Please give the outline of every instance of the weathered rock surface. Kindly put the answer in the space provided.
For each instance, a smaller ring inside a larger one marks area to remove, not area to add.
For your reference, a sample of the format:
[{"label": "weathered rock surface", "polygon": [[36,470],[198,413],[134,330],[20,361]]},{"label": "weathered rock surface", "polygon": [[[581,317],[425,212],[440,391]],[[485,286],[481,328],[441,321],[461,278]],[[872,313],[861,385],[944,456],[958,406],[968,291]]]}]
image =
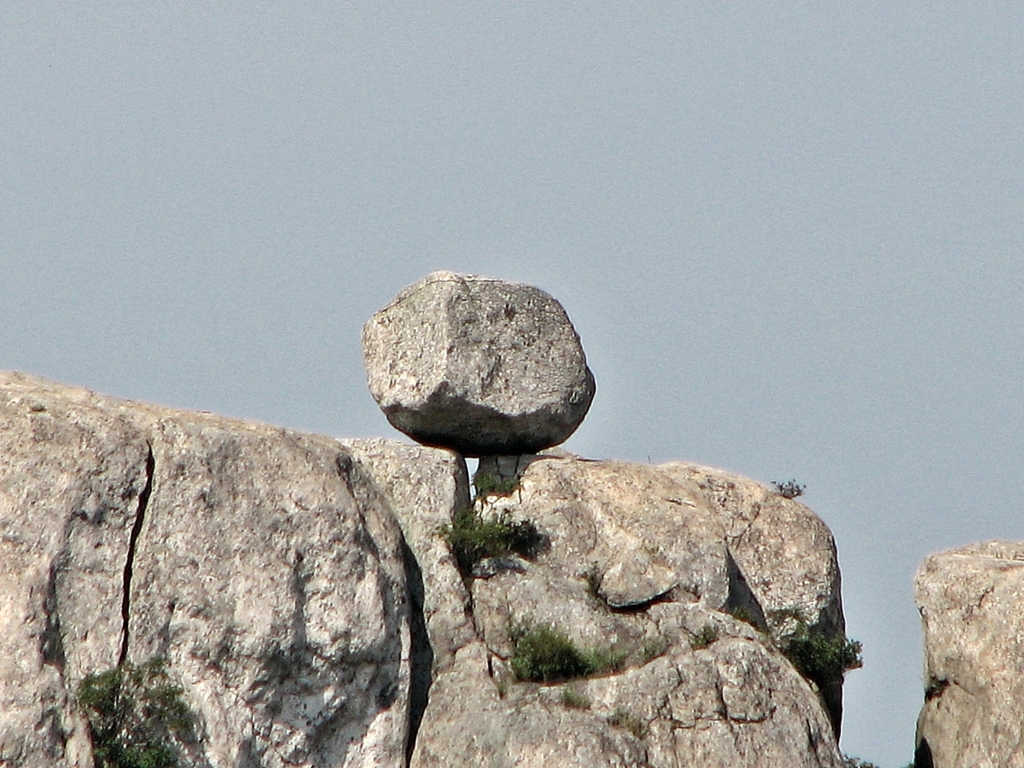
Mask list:
[{"label": "weathered rock surface", "polygon": [[363,350],[370,392],[393,426],[422,444],[452,448],[468,456],[532,453],[565,441],[583,420],[595,393],[595,383],[576,332],[560,304],[545,292],[527,285],[471,275],[436,272],[404,290],[368,321],[363,330]]},{"label": "weathered rock surface", "polygon": [[[414,768],[462,765],[505,766],[841,766],[841,760],[824,703],[764,634],[728,612],[750,606],[749,619],[771,615],[779,625],[788,620],[774,611],[799,612],[822,631],[843,632],[834,545],[826,527],[809,509],[742,478],[684,463],[660,466],[585,461],[561,452],[513,461],[482,460],[480,472],[511,465],[521,470],[518,489],[485,500],[485,514],[532,521],[547,538],[547,550],[533,562],[519,558],[516,568],[502,568],[469,582],[477,638],[455,642],[431,635],[432,643],[457,648],[453,664],[437,670],[411,762]],[[606,676],[551,685],[516,682],[510,668],[515,648],[512,627],[550,625],[579,646],[621,656],[623,668]],[[793,570],[783,585],[767,587],[772,573]],[[773,519],[794,523],[771,534]],[[773,552],[794,559],[775,563]]]},{"label": "weathered rock surface", "polygon": [[[465,462],[457,453],[387,440],[337,440],[246,422],[122,401],[16,374],[0,374],[0,764],[18,768],[92,766],[89,730],[74,693],[86,674],[161,657],[199,720],[186,764],[211,768],[443,767],[760,766],[841,768],[831,720],[840,716],[827,688],[816,693],[772,641],[798,613],[817,631],[831,637],[844,632],[832,535],[812,511],[749,480],[691,464],[643,465],[580,459],[563,452],[482,459],[477,486],[501,490],[476,501],[486,514],[534,522],[544,540],[534,559],[513,554],[490,557],[461,575],[443,530],[471,502]],[[512,672],[515,627],[543,624],[562,631],[581,648],[601,651],[619,662],[599,677],[543,685],[516,680]]]},{"label": "weathered rock surface", "polygon": [[105,407],[86,391],[68,389],[41,380],[5,374],[0,379],[0,671],[0,764],[30,768],[91,764],[87,727],[71,701],[73,688],[87,672],[106,670],[117,663],[121,649],[123,578],[140,497],[147,484],[146,463],[148,448],[144,434],[120,408]]},{"label": "weathered rock surface", "polygon": [[940,768],[1011,768],[1024,766],[1024,673],[1024,549],[1024,543],[991,541],[933,554],[922,563],[915,577],[915,598],[922,616],[925,644],[926,699],[918,720],[916,765]]},{"label": "weathered rock surface", "polygon": [[16,374],[1,374],[0,387],[0,764],[29,768],[91,765],[87,728],[73,696],[84,675],[109,670],[123,658],[138,663],[160,655],[199,719],[199,739],[190,758],[192,764],[214,766],[397,766],[403,763],[406,744],[410,677],[410,625],[401,531],[381,496],[337,441],[266,426],[119,401]]}]

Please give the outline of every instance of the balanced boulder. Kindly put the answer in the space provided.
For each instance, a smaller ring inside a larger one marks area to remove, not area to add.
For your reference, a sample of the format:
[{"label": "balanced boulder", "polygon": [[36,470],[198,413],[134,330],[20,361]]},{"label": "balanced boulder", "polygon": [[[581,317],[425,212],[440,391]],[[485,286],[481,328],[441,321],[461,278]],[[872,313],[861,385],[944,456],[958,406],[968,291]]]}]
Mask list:
[{"label": "balanced boulder", "polygon": [[394,427],[424,445],[452,448],[468,456],[528,454],[564,442],[582,422],[595,394],[595,383],[578,336],[562,306],[546,292],[524,284],[449,272],[436,272],[404,290],[367,322],[361,336],[370,392]]}]

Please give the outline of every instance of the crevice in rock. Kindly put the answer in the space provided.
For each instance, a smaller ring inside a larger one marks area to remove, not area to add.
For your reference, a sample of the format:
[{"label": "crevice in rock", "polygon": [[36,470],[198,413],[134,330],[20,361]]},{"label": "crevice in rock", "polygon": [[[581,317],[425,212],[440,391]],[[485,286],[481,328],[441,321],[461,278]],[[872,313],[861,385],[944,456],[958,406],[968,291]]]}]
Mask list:
[{"label": "crevice in rock", "polygon": [[934,768],[934,763],[932,753],[927,739],[922,738],[915,751],[914,768]]},{"label": "crevice in rock", "polygon": [[410,676],[408,709],[409,717],[406,746],[406,765],[409,765],[415,746],[417,736],[429,699],[429,689],[431,684],[434,655],[429,639],[424,613],[425,591],[421,569],[412,551],[404,540],[402,546],[403,559],[409,593],[411,647],[410,652]]},{"label": "crevice in rock", "polygon": [[121,612],[122,618],[121,645],[118,661],[119,666],[123,665],[127,659],[129,643],[130,604],[131,585],[137,544],[144,521],[152,489],[155,470],[155,460],[152,445],[147,443],[148,451],[146,461],[146,479],[144,487],[139,495],[138,506],[130,537],[123,577],[123,588]]},{"label": "crevice in rock", "polygon": [[633,615],[646,613],[652,607],[659,604],[678,602],[674,594],[678,585],[669,589],[650,598],[637,603],[619,606],[610,604],[599,595],[597,599],[606,606],[609,612],[613,614],[624,615]]},{"label": "crevice in rock", "polygon": [[51,564],[47,584],[47,592],[45,597],[44,608],[46,622],[42,635],[42,653],[43,663],[53,665],[63,674],[66,663],[58,604],[57,585],[60,571],[63,566],[63,557]]},{"label": "crevice in rock", "polygon": [[726,554],[726,564],[728,579],[728,594],[723,610],[738,619],[746,622],[763,632],[767,632],[769,628],[763,609],[748,583],[743,573],[733,556],[731,551],[727,547]]}]

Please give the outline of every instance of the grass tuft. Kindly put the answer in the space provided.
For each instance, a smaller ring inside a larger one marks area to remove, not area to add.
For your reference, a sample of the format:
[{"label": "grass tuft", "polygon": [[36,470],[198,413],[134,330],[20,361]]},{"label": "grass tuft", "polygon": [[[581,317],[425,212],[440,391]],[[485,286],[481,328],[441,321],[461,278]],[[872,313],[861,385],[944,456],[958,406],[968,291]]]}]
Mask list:
[{"label": "grass tuft", "polygon": [[565,687],[561,693],[561,701],[563,705],[568,708],[585,710],[591,708],[591,701],[584,693],[573,687]]},{"label": "grass tuft", "polygon": [[628,731],[638,739],[643,739],[646,735],[647,730],[642,721],[627,710],[621,707],[616,709],[612,716],[608,718],[608,723],[614,727],[621,728]]},{"label": "grass tuft", "polygon": [[705,624],[693,637],[691,641],[691,649],[696,650],[707,648],[719,639],[719,631],[717,627],[712,624]]}]

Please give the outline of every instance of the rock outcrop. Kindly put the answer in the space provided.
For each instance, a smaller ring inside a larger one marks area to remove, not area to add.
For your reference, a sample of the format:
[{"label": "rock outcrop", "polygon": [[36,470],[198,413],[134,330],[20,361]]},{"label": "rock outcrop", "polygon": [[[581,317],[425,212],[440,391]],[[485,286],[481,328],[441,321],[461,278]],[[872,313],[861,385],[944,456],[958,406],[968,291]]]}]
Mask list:
[{"label": "rock outcrop", "polygon": [[565,441],[584,419],[595,393],[595,383],[576,332],[560,304],[545,292],[524,284],[448,272],[436,272],[404,290],[364,325],[363,350],[370,392],[393,426],[422,444],[452,448],[467,456],[529,454]]},{"label": "rock outcrop", "polygon": [[[465,463],[455,452],[385,440],[337,440],[263,425],[123,401],[17,374],[0,375],[0,764],[14,768],[86,768],[93,764],[90,730],[76,691],[87,675],[159,658],[197,720],[193,738],[184,745],[183,765],[209,768],[543,766],[568,768],[694,766],[842,766],[835,739],[842,673],[810,683],[782,651],[795,623],[825,639],[844,638],[838,572],[831,534],[813,511],[750,480],[690,464],[645,465],[584,460],[562,452],[481,459],[473,503]],[[590,665],[581,679],[532,681],[524,670],[523,637],[544,628],[586,653]],[[450,546],[457,520],[495,520],[532,536],[529,551],[489,553],[470,563]]]},{"label": "rock outcrop", "polygon": [[1024,721],[1021,704],[1024,700],[1024,646],[1020,641],[1024,634],[1024,543],[995,541],[980,543],[930,555],[919,568],[915,578],[915,598],[922,617],[925,646],[925,701],[918,720],[916,762],[917,768],[960,768],[1011,768],[1024,766]]},{"label": "rock outcrop", "polygon": [[91,765],[91,749],[82,708],[76,705],[75,692],[86,675],[104,672],[123,662],[164,658],[170,678],[182,688],[198,722],[198,738],[190,748],[189,764],[201,766],[400,766],[406,747],[410,677],[410,614],[401,530],[373,485],[336,441],[256,424],[123,402],[16,374],[0,375],[0,745],[0,764],[30,768]]},{"label": "rock outcrop", "polygon": [[[821,701],[769,638],[797,614],[830,637],[843,633],[838,574],[831,534],[811,511],[750,481],[689,464],[651,465],[588,461],[556,452],[519,461],[518,483],[481,501],[486,518],[533,522],[546,542],[537,559],[514,558],[467,581],[468,595],[453,611],[459,616],[471,605],[476,635],[430,636],[433,645],[457,649],[449,662],[438,666],[410,765],[419,768],[456,765],[515,766],[841,766],[831,723]],[[542,626],[563,634],[579,649],[593,649],[614,661],[606,675],[545,685],[515,681],[516,633]],[[787,525],[771,534],[771,527],[784,519]],[[498,465],[481,462],[481,472]]]}]

